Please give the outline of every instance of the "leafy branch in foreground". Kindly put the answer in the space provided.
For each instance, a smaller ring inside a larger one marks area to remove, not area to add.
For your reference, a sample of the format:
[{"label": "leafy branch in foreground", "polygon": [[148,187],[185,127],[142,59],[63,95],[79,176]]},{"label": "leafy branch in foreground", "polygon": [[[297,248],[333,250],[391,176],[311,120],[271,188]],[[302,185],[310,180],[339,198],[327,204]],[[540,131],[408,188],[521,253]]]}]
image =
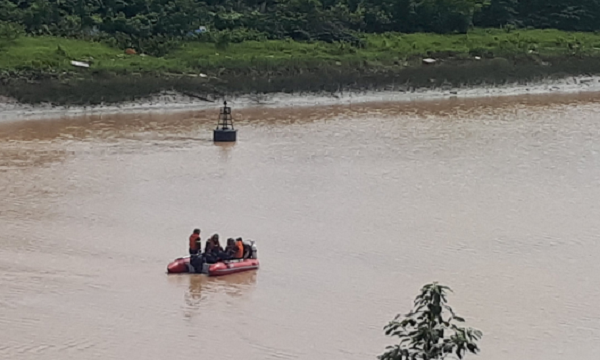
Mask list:
[{"label": "leafy branch in foreground", "polygon": [[378,357],[381,360],[440,360],[449,355],[455,354],[460,360],[468,352],[475,354],[479,351],[477,342],[483,336],[481,331],[470,328],[459,327],[454,323],[463,323],[464,319],[456,315],[452,309],[447,303],[446,295],[448,291],[453,291],[448,287],[435,282],[424,286],[414,302],[414,309],[407,315],[397,315],[384,329],[386,335],[400,338],[399,344],[387,347],[387,351]]}]

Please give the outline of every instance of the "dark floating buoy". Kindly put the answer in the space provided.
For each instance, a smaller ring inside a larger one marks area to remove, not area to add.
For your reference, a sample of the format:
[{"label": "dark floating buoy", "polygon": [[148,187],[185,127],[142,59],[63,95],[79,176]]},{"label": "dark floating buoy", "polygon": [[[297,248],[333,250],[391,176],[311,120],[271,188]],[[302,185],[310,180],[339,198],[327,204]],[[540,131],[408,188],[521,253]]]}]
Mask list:
[{"label": "dark floating buoy", "polygon": [[227,106],[227,102],[224,100],[224,106],[220,109],[219,120],[217,126],[217,128],[213,130],[213,142],[236,142],[237,129],[234,129],[233,122],[231,114],[231,108]]}]

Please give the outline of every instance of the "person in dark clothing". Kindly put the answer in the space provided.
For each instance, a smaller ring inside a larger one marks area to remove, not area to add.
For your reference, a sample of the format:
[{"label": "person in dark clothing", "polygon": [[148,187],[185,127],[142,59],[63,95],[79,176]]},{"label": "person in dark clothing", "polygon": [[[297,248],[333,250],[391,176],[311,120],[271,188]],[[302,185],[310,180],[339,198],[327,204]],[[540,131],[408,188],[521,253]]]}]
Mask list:
[{"label": "person in dark clothing", "polygon": [[235,259],[238,252],[238,247],[234,239],[230,237],[227,241],[227,245],[225,250],[221,257],[222,260],[228,260]]},{"label": "person in dark clothing", "polygon": [[217,262],[217,259],[213,256],[212,251],[212,250],[214,246],[213,238],[211,236],[206,242],[203,255],[205,262],[211,264]]},{"label": "person in dark clothing", "polygon": [[190,264],[194,269],[195,273],[201,273],[205,260],[206,262],[204,255],[200,254],[198,255],[192,255],[190,258]]},{"label": "person in dark clothing", "polygon": [[207,253],[211,253],[214,246],[214,242],[213,239],[214,235],[207,239],[204,250],[205,255]]},{"label": "person in dark clothing", "polygon": [[225,251],[224,250],[219,241],[219,235],[217,234],[212,235],[213,247],[212,251],[215,252],[221,253]]},{"label": "person in dark clothing", "polygon": [[219,242],[219,238],[218,234],[215,234],[213,238],[213,247],[212,252],[216,257],[219,261],[228,259],[227,255],[225,251]]},{"label": "person in dark clothing", "polygon": [[190,257],[189,264],[193,267],[195,272],[199,273],[202,269],[203,259],[201,252],[201,246],[200,229],[194,229],[192,233],[189,238],[189,251]]},{"label": "person in dark clothing", "polygon": [[204,258],[207,263],[215,263],[221,260],[222,254],[223,254],[223,250],[219,243],[218,234],[214,234],[212,237],[207,240],[204,253]]}]

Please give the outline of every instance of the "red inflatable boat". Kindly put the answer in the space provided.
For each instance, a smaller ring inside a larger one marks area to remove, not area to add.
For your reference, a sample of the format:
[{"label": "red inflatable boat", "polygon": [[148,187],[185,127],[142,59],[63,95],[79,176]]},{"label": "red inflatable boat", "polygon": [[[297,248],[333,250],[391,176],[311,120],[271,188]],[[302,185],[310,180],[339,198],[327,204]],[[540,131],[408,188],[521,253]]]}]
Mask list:
[{"label": "red inflatable boat", "polygon": [[190,262],[190,256],[178,258],[171,262],[167,267],[167,273],[203,273],[212,276],[217,276],[226,275],[234,273],[259,269],[259,262],[257,258],[257,249],[254,241],[250,241],[250,250],[246,258],[218,262],[213,264],[203,263],[200,269],[196,269]]},{"label": "red inflatable boat", "polygon": [[190,263],[190,258],[188,255],[187,257],[179,258],[170,263],[167,267],[167,273],[203,273],[212,276],[221,276],[244,271],[255,270],[259,268],[259,263],[258,259],[244,259],[223,261],[212,264],[203,264],[202,269],[195,269]]}]

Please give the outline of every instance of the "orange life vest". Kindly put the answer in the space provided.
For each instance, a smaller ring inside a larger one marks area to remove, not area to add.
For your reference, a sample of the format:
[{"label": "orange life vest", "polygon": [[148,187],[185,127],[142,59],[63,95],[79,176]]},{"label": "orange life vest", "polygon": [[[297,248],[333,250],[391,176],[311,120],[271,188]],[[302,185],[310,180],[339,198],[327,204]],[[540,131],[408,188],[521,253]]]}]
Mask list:
[{"label": "orange life vest", "polygon": [[237,241],[236,244],[238,248],[238,250],[236,254],[235,253],[235,258],[243,258],[244,253],[244,249],[243,242],[241,241]]},{"label": "orange life vest", "polygon": [[200,236],[197,234],[192,234],[189,239],[189,248],[193,250],[199,250],[200,248],[199,244]]}]

